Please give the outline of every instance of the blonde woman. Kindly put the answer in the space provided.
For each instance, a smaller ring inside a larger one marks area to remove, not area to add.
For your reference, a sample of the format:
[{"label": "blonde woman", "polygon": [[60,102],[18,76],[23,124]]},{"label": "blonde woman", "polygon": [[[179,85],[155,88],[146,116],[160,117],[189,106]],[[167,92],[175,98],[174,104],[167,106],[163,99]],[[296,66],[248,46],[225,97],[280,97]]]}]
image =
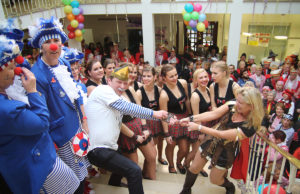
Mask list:
[{"label": "blonde woman", "polygon": [[138,75],[138,70],[137,65],[135,65],[131,63],[125,63],[123,64],[128,64],[129,70],[129,86],[133,87],[136,92],[142,85],[141,83],[137,81]]},{"label": "blonde woman", "polygon": [[226,102],[235,98],[237,89],[241,87],[235,82],[229,79],[229,75],[230,75],[228,67],[225,62],[221,61],[220,61],[213,63],[211,69],[212,77],[212,81],[213,79],[214,83],[210,85],[211,101],[213,110],[222,105],[226,103]]},{"label": "blonde woman", "polygon": [[[235,194],[235,187],[225,176],[225,174],[232,165],[234,160],[235,154],[238,148],[238,142],[245,138],[253,136],[261,124],[264,114],[260,92],[256,88],[248,87],[237,89],[237,96],[236,100],[230,101],[223,105],[213,111],[192,116],[181,120],[180,123],[184,126],[188,126],[189,131],[200,131],[213,137],[205,141],[200,147],[190,168],[188,169],[184,185],[181,194],[191,193],[191,189],[199,173],[204,167],[208,160],[210,160],[213,166],[211,170],[210,177],[211,182],[222,187],[225,187],[227,194]],[[220,123],[216,130],[202,125],[201,123],[210,121],[220,119]]]},{"label": "blonde woman", "polygon": [[[209,77],[207,71],[201,68],[196,70],[193,75],[193,82],[195,82],[198,87],[196,88],[195,89],[191,96],[191,106],[193,115],[197,115],[211,110],[211,105],[210,94],[209,90],[207,86],[209,81]],[[188,132],[188,139],[189,141],[192,145],[192,150],[187,156],[184,163],[187,169],[190,165],[190,163],[194,158],[196,153],[200,145],[200,144],[204,139],[204,134],[197,131],[190,131],[192,132]],[[203,170],[199,173],[205,177],[209,175]]]}]

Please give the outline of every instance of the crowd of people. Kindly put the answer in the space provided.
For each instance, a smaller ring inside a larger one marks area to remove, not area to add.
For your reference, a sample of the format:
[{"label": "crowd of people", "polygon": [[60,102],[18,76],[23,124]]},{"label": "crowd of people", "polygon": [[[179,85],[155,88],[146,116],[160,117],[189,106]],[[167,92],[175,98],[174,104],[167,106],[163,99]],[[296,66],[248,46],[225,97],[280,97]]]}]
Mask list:
[{"label": "crowd of people", "polygon": [[[24,59],[21,55],[24,44],[22,40],[25,33],[14,26],[13,20],[8,20],[0,26],[0,99],[1,103],[0,172],[1,191],[8,193],[91,193],[92,189],[86,177],[106,170],[112,172],[108,184],[115,186],[124,186],[120,179],[126,177],[129,194],[144,194],[142,179],[156,180],[156,163],[168,166],[169,173],[177,173],[186,174],[181,194],[189,194],[198,174],[208,178],[208,173],[203,169],[208,160],[211,164],[210,177],[211,183],[224,187],[228,194],[235,193],[235,185],[227,179],[228,170],[233,166],[231,177],[238,180],[246,180],[247,166],[236,168],[242,163],[248,162],[248,157],[244,150],[249,150],[249,139],[264,126],[264,132],[274,143],[293,154],[300,147],[298,118],[300,111],[299,95],[300,65],[296,52],[282,61],[277,60],[274,52],[256,64],[254,56],[249,56],[247,62],[245,52],[236,65],[226,65],[226,49],[219,55],[217,46],[210,46],[206,55],[198,55],[187,47],[184,56],[179,56],[174,48],[168,50],[165,45],[160,45],[155,54],[155,65],[144,61],[143,45],[139,44],[139,51],[132,56],[128,49],[120,50],[117,43],[107,41],[103,47],[99,44],[82,44],[83,52],[67,47],[67,37],[58,20],[52,17],[51,19],[41,19],[33,26],[28,26],[30,38],[29,45],[39,53]],[[138,166],[138,148],[144,156],[142,169]],[[283,159],[281,155],[274,159],[274,152],[270,147],[271,157],[270,162]],[[163,152],[163,143],[166,143],[164,157]],[[81,144],[73,140],[80,138]],[[174,154],[176,145],[179,150]]]}]

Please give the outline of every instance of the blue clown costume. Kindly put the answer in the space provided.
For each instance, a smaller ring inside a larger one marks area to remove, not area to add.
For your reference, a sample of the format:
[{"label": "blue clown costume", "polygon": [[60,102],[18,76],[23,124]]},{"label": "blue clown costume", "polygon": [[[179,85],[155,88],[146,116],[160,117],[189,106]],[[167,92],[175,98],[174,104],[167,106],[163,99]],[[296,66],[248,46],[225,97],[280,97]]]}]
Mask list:
[{"label": "blue clown costume", "polygon": [[[84,54],[76,49],[71,48],[63,47],[61,56],[69,62],[71,66],[75,64],[75,65],[79,65],[76,63],[78,63],[84,58]],[[84,83],[83,84],[79,78],[80,75],[78,75],[78,79],[77,81],[74,77],[75,82],[76,80],[76,85],[77,87],[80,91],[82,97],[82,101],[80,101],[80,104],[86,104],[87,100],[87,89]]]},{"label": "blue clown costume", "polygon": [[[37,61],[31,69],[36,77],[37,83],[37,90],[45,96],[50,116],[50,123],[49,132],[53,141],[58,147],[57,152],[58,156],[73,170],[81,183],[80,188],[81,188],[88,173],[86,167],[90,165],[86,157],[81,157],[74,154],[72,148],[72,139],[77,133],[81,131],[81,120],[82,114],[80,108],[80,103],[81,99],[80,92],[76,86],[71,74],[71,71],[69,62],[63,58],[58,58],[58,64],[50,66],[44,61],[43,56],[39,56]],[[59,40],[63,43],[68,39],[66,34],[63,32],[62,27],[58,20],[53,17],[48,20],[42,18],[38,20],[36,26],[29,26],[29,33],[32,38],[30,43],[33,48],[41,48],[45,41],[54,39]]]},{"label": "blue clown costume", "polygon": [[[71,170],[67,171],[68,167],[57,157],[54,145],[48,131],[49,127],[49,114],[46,103],[45,98],[37,92],[27,93],[28,104],[11,98],[4,92],[1,92],[0,97],[0,163],[0,173],[13,193],[32,194],[41,193],[73,193],[79,185],[79,181],[76,182],[76,176]],[[20,30],[14,29],[10,21],[4,21],[11,25],[4,24],[0,24],[0,70],[7,74],[14,67],[13,60],[18,57],[23,47],[22,38],[23,36]],[[61,178],[66,179],[63,183]],[[6,71],[5,68],[11,68]]]}]

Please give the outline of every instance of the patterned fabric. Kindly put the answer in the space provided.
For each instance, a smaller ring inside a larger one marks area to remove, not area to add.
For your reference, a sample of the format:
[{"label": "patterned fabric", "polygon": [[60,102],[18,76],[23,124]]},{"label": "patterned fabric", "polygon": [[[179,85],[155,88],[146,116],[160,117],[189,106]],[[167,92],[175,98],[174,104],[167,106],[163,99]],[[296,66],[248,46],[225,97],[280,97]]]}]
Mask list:
[{"label": "patterned fabric", "polygon": [[40,189],[40,193],[58,193],[71,194],[75,192],[81,182],[79,180],[73,171],[58,157],[57,157],[55,162],[54,165],[53,169],[47,177],[46,181],[45,181],[41,190]]},{"label": "patterned fabric", "polygon": [[161,121],[151,120],[147,120],[146,123],[147,121],[147,126],[153,137],[156,137],[160,135],[163,135],[163,130]]},{"label": "patterned fabric", "polygon": [[74,154],[72,149],[71,146],[71,141],[67,142],[67,143],[57,150],[58,155],[64,163],[70,167],[76,175],[78,178],[80,182],[86,177],[88,173],[87,168],[90,164],[86,157],[80,157]]},{"label": "patterned fabric", "polygon": [[[129,153],[130,153],[134,152],[137,148],[137,147],[141,145],[145,145],[149,142],[150,142],[152,137],[150,136],[141,144],[140,144],[133,138],[131,138],[121,133],[120,132],[119,141],[118,139],[119,148],[122,152]],[[124,123],[129,129],[133,131],[135,135],[143,135],[141,119],[137,118],[136,118],[131,121],[126,123]]]},{"label": "patterned fabric", "polygon": [[144,108],[140,106],[126,101],[122,99],[121,99],[111,104],[110,103],[110,108],[111,107],[119,111],[124,114],[134,116],[132,117],[137,117],[143,119],[153,119],[153,111],[150,109]]},{"label": "patterned fabric", "polygon": [[[179,124],[175,124],[173,125],[169,125],[169,133],[173,138],[177,139],[182,138],[187,136],[188,132],[188,131],[187,127],[183,127]],[[188,112],[183,113],[185,114],[175,114],[175,115],[177,118],[179,120],[183,118],[189,117],[188,116]]]}]

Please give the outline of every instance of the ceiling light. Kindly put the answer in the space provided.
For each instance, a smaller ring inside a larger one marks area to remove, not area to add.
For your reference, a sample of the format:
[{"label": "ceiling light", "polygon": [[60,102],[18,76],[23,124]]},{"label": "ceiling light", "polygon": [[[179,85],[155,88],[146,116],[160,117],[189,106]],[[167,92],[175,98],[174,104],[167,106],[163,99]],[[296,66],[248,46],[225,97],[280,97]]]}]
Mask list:
[{"label": "ceiling light", "polygon": [[275,36],[274,38],[278,40],[285,40],[289,38],[286,36]]},{"label": "ceiling light", "polygon": [[252,36],[252,33],[245,32],[241,33],[245,36]]}]

